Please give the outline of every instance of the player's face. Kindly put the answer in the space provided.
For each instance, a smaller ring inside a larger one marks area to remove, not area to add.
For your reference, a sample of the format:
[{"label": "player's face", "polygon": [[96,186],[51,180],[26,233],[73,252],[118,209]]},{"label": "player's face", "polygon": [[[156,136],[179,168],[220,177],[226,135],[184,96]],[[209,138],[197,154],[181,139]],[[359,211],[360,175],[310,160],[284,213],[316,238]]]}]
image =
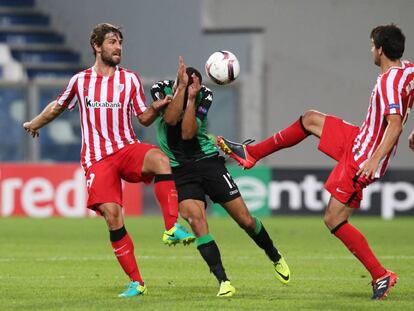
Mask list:
[{"label": "player's face", "polygon": [[111,33],[106,34],[104,41],[100,49],[101,49],[101,58],[104,63],[109,66],[113,67],[117,65],[121,62],[122,52],[122,40],[117,33],[115,33],[111,32]]},{"label": "player's face", "polygon": [[376,48],[374,43],[372,39],[371,42],[372,44],[371,51],[375,65],[380,66],[381,64],[380,56],[381,54],[382,49],[381,48],[379,49]]}]

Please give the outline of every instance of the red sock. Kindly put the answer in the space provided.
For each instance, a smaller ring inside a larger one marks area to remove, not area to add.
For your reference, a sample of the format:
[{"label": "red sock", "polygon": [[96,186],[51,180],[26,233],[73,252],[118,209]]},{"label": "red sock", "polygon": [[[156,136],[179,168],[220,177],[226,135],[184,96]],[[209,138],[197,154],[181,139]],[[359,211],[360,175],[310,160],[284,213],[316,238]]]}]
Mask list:
[{"label": "red sock", "polygon": [[166,230],[172,228],[177,221],[178,217],[178,197],[175,185],[175,183],[172,179],[172,174],[164,174],[162,175],[156,175],[154,183],[154,192],[157,199],[160,205],[164,220]]},{"label": "red sock", "polygon": [[303,127],[301,123],[301,118],[295,122],[288,127],[255,145],[247,145],[247,152],[257,160],[259,160],[264,157],[278,150],[289,147],[293,146],[305,139],[309,134]]},{"label": "red sock", "polygon": [[124,237],[120,240],[115,242],[111,242],[113,249],[114,253],[116,256],[122,268],[132,281],[138,281],[142,285],[144,284],[139,271],[136,261],[134,253],[134,245],[127,232]]},{"label": "red sock", "polygon": [[373,280],[374,280],[384,275],[387,272],[377,259],[374,254],[370,248],[366,239],[360,231],[356,228],[347,222],[342,225],[334,232],[335,236],[341,240],[350,251],[354,254],[370,273]]}]

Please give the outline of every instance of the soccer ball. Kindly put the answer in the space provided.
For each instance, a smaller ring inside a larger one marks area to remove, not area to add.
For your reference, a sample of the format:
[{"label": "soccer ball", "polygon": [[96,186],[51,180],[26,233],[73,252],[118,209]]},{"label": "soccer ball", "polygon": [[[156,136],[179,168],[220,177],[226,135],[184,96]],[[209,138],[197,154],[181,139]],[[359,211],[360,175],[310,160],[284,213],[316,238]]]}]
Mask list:
[{"label": "soccer ball", "polygon": [[240,67],[239,62],[236,56],[232,53],[228,51],[217,51],[210,55],[210,56],[206,62],[205,67],[206,74],[211,78],[211,80],[220,85],[227,84],[235,80],[238,76],[240,71]]}]

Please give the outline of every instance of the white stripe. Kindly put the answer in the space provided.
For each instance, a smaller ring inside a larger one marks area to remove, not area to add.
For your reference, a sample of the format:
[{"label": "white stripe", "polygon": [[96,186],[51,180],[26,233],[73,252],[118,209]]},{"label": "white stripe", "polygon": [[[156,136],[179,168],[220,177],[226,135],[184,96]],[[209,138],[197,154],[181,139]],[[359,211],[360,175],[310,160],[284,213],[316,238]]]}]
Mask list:
[{"label": "white stripe", "polygon": [[[100,114],[101,124],[100,124],[102,135],[105,141],[105,149],[107,154],[109,154],[113,153],[113,149],[112,146],[109,136],[108,132],[107,113],[107,109],[101,108],[100,110]],[[100,102],[107,102],[108,100],[108,83],[109,77],[105,76],[106,77],[103,77],[101,85]],[[115,110],[117,109],[113,109],[111,110]]]},{"label": "white stripe", "polygon": [[87,167],[91,166],[90,155],[89,134],[89,129],[87,119],[87,114],[84,93],[84,88],[85,72],[83,72],[78,82],[78,90],[80,102],[79,104],[80,108],[80,112],[81,116],[80,116],[82,127],[82,137],[85,150],[85,156],[83,160]]},{"label": "white stripe", "polygon": [[[119,111],[123,112],[119,109],[113,109],[113,122],[112,127],[114,135],[114,138],[117,143],[119,149],[120,149],[125,146],[124,145],[121,139],[119,131],[119,119],[118,121],[119,115]],[[114,81],[113,102],[115,103],[119,102],[120,98],[120,73],[118,69],[115,72]],[[123,104],[122,102],[121,105]]]},{"label": "white stripe", "polygon": [[132,140],[131,134],[129,130],[129,124],[130,124],[129,120],[131,119],[131,115],[128,115],[128,111],[127,110],[129,105],[131,105],[130,99],[131,87],[131,76],[132,75],[127,72],[125,72],[125,99],[123,105],[124,126],[124,134],[127,140],[130,141]]}]

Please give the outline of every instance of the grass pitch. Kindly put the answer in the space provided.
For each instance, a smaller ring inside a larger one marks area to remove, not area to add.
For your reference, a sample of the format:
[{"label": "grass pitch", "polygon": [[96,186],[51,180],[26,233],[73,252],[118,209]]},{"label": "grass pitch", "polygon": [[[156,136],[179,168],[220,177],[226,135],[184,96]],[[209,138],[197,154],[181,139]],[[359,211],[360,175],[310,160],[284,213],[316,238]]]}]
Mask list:
[{"label": "grass pitch", "polygon": [[324,226],[321,217],[279,217],[262,219],[269,233],[288,261],[292,274],[291,283],[287,286],[280,285],[274,276],[272,266],[264,254],[230,218],[210,218],[210,229],[219,246],[227,273],[237,290],[236,295],[229,299],[215,297],[218,290],[218,284],[194,246],[167,247],[161,243],[162,217],[127,218],[126,225],[135,243],[135,251],[142,275],[148,287],[148,296],[120,300],[117,295],[128,281],[112,253],[104,219],[54,219],[0,218],[0,310],[227,310],[414,310],[414,257],[413,234],[414,218],[398,218],[392,221],[384,221],[377,218],[355,217],[352,221],[366,236],[377,255],[384,265],[397,273],[401,277],[386,301],[371,301],[370,277],[362,266]]}]

